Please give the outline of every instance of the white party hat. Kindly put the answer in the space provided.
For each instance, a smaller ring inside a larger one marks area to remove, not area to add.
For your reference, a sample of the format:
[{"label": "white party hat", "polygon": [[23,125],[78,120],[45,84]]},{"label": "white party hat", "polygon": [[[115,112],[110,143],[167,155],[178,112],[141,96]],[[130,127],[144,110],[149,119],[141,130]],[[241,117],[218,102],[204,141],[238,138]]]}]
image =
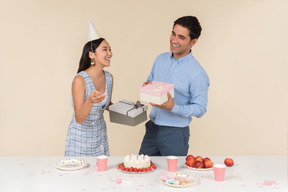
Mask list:
[{"label": "white party hat", "polygon": [[97,31],[96,30],[94,26],[90,20],[89,19],[88,26],[88,42],[94,40],[101,38],[101,37]]}]

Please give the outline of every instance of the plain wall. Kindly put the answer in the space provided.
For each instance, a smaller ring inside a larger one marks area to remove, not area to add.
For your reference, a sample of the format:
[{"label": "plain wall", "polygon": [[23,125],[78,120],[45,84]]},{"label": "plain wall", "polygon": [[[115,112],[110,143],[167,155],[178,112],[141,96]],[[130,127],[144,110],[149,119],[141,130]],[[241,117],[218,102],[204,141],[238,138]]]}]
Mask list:
[{"label": "plain wall", "polygon": [[[206,70],[211,82],[209,93],[207,113],[200,119],[194,118],[190,126],[189,154],[201,155],[287,155],[287,134],[288,122],[287,118],[288,98],[287,36],[288,32],[287,21],[288,0],[242,0],[236,1],[226,0],[214,1],[178,0],[154,0],[136,1],[132,0],[86,1],[60,1],[16,0],[6,1],[0,0],[0,91],[0,156],[63,156],[67,131],[72,116],[71,93],[71,82],[76,73],[83,46],[87,41],[88,19],[92,21],[101,35],[110,43],[113,53],[110,68],[104,68],[114,75],[113,103],[123,99],[134,101],[139,100],[139,89],[149,74],[154,61],[158,54],[169,51],[169,39],[174,21],[179,17],[187,15],[197,15],[203,29],[202,34],[192,50],[194,56]],[[138,153],[145,130],[144,122],[134,128],[109,122],[109,115],[106,110],[105,117],[107,124],[111,156]]]}]

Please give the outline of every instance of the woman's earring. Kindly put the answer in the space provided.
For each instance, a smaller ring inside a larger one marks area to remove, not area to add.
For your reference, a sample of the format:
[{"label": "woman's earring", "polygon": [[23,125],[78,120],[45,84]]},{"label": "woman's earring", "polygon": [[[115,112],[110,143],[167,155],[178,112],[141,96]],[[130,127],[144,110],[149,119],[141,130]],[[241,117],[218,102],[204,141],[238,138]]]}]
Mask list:
[{"label": "woman's earring", "polygon": [[94,65],[95,64],[93,60],[91,60],[91,65]]}]

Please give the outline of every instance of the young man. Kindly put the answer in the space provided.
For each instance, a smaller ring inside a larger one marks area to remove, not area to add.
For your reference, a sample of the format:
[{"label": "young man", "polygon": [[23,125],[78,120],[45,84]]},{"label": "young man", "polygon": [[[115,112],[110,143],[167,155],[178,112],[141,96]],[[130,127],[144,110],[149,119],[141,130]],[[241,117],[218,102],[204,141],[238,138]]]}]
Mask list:
[{"label": "young man", "polygon": [[146,123],[146,132],[142,142],[139,154],[146,154],[152,156],[166,156],[170,155],[181,156],[186,156],[188,152],[190,135],[189,126],[192,120],[192,116],[199,118],[206,113],[208,89],[209,85],[209,79],[205,71],[198,62],[192,55],[191,49],[196,43],[201,33],[202,28],[197,18],[193,16],[187,16],[177,19],[174,23],[172,33],[170,39],[170,52],[160,54],[155,61],[151,72],[143,86],[151,83],[153,80],[174,84],[174,98],[168,93],[168,101],[160,105],[149,103],[153,106],[149,116],[151,120]]}]

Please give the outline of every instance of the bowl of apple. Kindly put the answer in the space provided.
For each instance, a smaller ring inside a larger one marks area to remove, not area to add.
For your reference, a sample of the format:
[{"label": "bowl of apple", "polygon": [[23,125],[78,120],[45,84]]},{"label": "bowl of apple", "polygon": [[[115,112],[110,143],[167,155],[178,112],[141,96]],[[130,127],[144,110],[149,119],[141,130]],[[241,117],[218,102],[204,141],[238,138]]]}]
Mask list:
[{"label": "bowl of apple", "polygon": [[187,155],[186,159],[185,166],[186,167],[192,170],[199,171],[206,171],[213,170],[213,163],[209,157],[202,158],[204,157],[200,156],[196,156],[196,157],[192,155]]}]

